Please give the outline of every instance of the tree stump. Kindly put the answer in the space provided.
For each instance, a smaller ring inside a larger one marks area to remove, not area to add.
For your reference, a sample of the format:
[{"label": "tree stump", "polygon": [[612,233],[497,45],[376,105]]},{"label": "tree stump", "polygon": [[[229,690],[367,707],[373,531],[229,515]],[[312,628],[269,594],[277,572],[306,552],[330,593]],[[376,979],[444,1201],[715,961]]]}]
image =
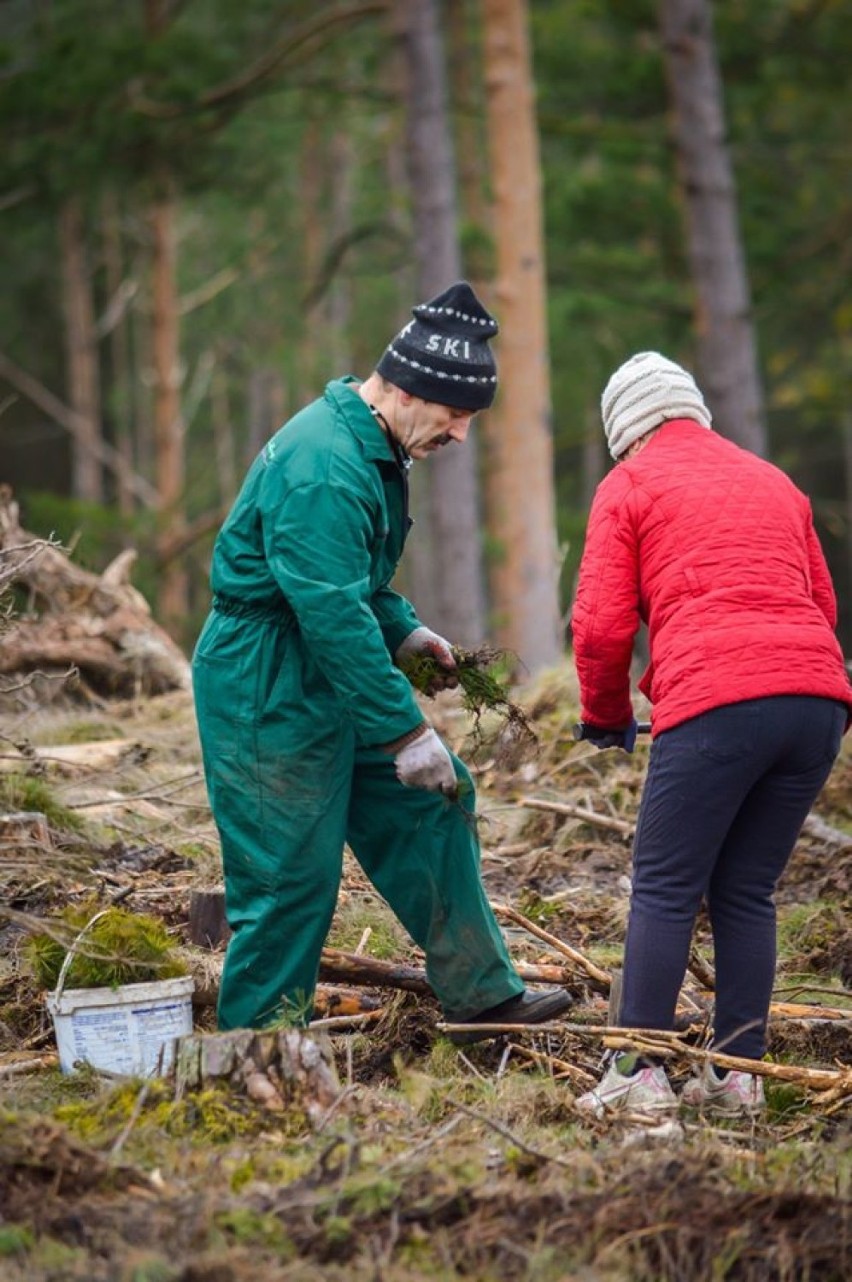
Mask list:
[{"label": "tree stump", "polygon": [[40,812],[15,812],[0,814],[0,850],[24,847],[36,847],[40,849],[48,849],[53,846],[46,816]]},{"label": "tree stump", "polygon": [[300,1028],[256,1031],[248,1029],[212,1034],[194,1034],[178,1040],[173,1071],[177,1096],[213,1085],[226,1085],[245,1094],[263,1108],[274,1113],[303,1113],[310,1123],[316,1124],[341,1093],[329,1042],[324,1038]]},{"label": "tree stump", "polygon": [[188,926],[190,941],[197,946],[214,950],[227,943],[232,933],[226,919],[224,889],[220,887],[191,890],[190,898]]}]

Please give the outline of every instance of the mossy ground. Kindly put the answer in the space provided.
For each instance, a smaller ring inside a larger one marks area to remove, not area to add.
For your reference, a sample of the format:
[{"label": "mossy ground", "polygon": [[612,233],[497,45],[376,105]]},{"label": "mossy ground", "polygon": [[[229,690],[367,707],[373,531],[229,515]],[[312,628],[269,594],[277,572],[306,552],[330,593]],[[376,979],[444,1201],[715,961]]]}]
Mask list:
[{"label": "mossy ground", "polygon": [[[590,1124],[572,1106],[578,1087],[552,1067],[558,1059],[594,1073],[602,1047],[592,1034],[572,1033],[530,1036],[522,1044],[545,1057],[538,1065],[498,1041],[458,1050],[434,1029],[440,1012],[432,999],[396,993],[379,1022],[331,1039],[343,1096],[319,1124],[267,1112],[238,1092],[217,1088],[179,1097],[171,1080],[111,1082],[90,1071],[63,1077],[55,1067],[11,1075],[8,1065],[51,1052],[51,1028],[24,956],[25,925],[8,920],[0,935],[0,1279],[10,1282],[257,1282],[524,1279],[530,1282],[839,1282],[852,1274],[852,1109],[826,1108],[796,1085],[769,1084],[767,1114],[758,1121],[709,1122],[685,1115],[680,1131],[655,1131],[624,1119]],[[486,891],[599,962],[618,965],[626,913],[630,847],[623,837],[562,816],[518,808],[521,795],[559,796],[619,818],[635,816],[646,752],[598,754],[570,742],[571,680],[561,671],[523,694],[540,739],[540,751],[509,769],[481,760],[479,779]],[[103,713],[111,735],[116,724],[147,750],[106,777],[39,776],[61,851],[64,838],[86,842],[92,859],[71,877],[58,861],[5,876],[5,902],[39,919],[60,906],[133,888],[125,906],[158,916],[174,938],[185,932],[189,891],[219,881],[216,838],[206,806],[189,701],[171,697]],[[779,894],[779,997],[852,1006],[847,965],[852,897],[852,855],[803,837]],[[349,858],[331,944],[391,959],[423,960]],[[772,1055],[785,1063],[826,1067],[852,1063],[848,1027],[779,1023],[772,1029]],[[852,829],[852,771],[846,747],[818,808],[825,822]],[[470,724],[452,695],[441,695],[429,714],[458,748]],[[556,962],[548,947],[512,926],[506,937],[517,960]],[[64,742],[56,712],[35,727],[40,743]],[[77,714],[70,735],[98,739],[98,717]],[[606,1004],[578,980],[579,1006],[602,1015]],[[701,921],[697,947],[712,962],[708,927]],[[684,1081],[689,1066],[673,1062],[674,1082]]]}]

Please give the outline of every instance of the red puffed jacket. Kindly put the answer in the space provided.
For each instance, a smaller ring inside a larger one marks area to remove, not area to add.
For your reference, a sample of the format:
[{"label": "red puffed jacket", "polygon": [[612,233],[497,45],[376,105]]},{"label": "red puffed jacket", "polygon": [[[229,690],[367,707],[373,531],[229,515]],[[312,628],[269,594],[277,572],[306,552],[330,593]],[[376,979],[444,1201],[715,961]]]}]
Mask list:
[{"label": "red puffed jacket", "polygon": [[632,720],[629,674],[634,636],[642,619],[649,628],[650,663],[638,686],[653,704],[652,727],[655,735],[712,708],[753,698],[790,694],[822,696],[852,705],[852,691],[836,634],[836,600],[827,565],[814,529],[809,501],[779,469],[693,421],[680,419],[666,422],[634,456],[623,458],[599,485],[591,510],[572,618],[573,643],[585,721],[603,727],[622,727]]}]

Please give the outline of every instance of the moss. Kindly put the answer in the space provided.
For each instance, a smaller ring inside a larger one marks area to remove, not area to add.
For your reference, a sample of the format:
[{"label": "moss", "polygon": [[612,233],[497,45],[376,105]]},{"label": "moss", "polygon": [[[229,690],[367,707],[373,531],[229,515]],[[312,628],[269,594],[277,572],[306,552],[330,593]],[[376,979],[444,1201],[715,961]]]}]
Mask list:
[{"label": "moss", "polygon": [[519,911],[532,922],[546,928],[560,913],[560,904],[552,902],[548,903],[535,891],[529,888],[525,888],[521,895],[519,906]]},{"label": "moss", "polygon": [[30,1227],[14,1224],[0,1225],[0,1259],[25,1255],[31,1251],[35,1244],[35,1237]]},{"label": "moss", "polygon": [[15,811],[32,811],[44,814],[50,826],[56,829],[81,833],[86,826],[80,816],[57,801],[48,785],[41,779],[15,773],[0,776],[0,810]]},{"label": "moss", "polygon": [[805,1092],[793,1083],[766,1081],[766,1101],[767,1107],[766,1120],[771,1123],[778,1123],[788,1121],[797,1114],[808,1110],[808,1103]]},{"label": "moss", "polygon": [[97,721],[82,720],[69,722],[61,731],[62,742],[68,744],[78,744],[124,738],[125,732],[120,724],[107,721]]},{"label": "moss", "polygon": [[[133,1130],[134,1142],[143,1146],[149,1137],[188,1140],[195,1146],[220,1145],[242,1138],[253,1138],[269,1127],[269,1114],[226,1086],[210,1088],[174,1099],[171,1087],[165,1082],[151,1080],[144,1082],[132,1079],[93,1099],[76,1101],[58,1105],[53,1115],[80,1138],[94,1145],[106,1144],[112,1140],[138,1110]],[[147,1091],[140,1108],[140,1094],[143,1088]]]},{"label": "moss", "polygon": [[328,942],[330,947],[352,952],[357,947],[366,929],[371,931],[366,949],[369,956],[382,960],[397,959],[405,948],[405,935],[388,907],[381,901],[370,896],[358,896],[341,905],[337,913]]},{"label": "moss", "polygon": [[[52,929],[31,936],[25,951],[38,983],[45,988],[55,988],[68,951],[76,944],[75,953],[65,979],[65,988],[114,987],[125,984],[160,980],[187,974],[186,964],[173,952],[173,942],[164,924],[157,918],[116,907],[106,909],[97,921],[91,922],[100,910],[95,902],[88,901],[68,907],[50,921]],[[78,938],[91,921],[82,938]]]},{"label": "moss", "polygon": [[216,1214],[214,1218],[215,1226],[237,1244],[263,1249],[274,1254],[281,1261],[291,1260],[296,1254],[295,1246],[287,1234],[280,1220],[272,1214],[266,1214],[255,1211],[247,1207],[240,1207]]},{"label": "moss", "polygon": [[184,1271],[182,1267],[174,1265],[157,1256],[131,1263],[122,1278],[122,1282],[177,1282],[180,1277],[184,1276]]}]

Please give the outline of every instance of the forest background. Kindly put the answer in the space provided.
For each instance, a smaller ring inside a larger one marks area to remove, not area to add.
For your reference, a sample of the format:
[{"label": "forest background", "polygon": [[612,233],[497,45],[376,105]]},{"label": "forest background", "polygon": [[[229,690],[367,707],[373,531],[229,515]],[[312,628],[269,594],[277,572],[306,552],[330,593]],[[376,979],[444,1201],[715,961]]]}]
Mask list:
[{"label": "forest background", "polygon": [[[0,7],[0,205],[5,283],[0,299],[0,482],[13,485],[29,530],[58,536],[81,564],[99,570],[128,545],[140,552],[135,581],[186,649],[208,609],[207,569],[213,536],[259,444],[334,376],[368,373],[412,306],[463,274],[479,288],[500,319],[501,394],[467,452],[416,470],[416,530],[403,583],[429,624],[470,643],[489,633],[534,669],[559,656],[592,490],[607,466],[598,408],[601,388],[614,367],[636,350],[657,349],[697,371],[721,431],[770,456],[809,494],[841,602],[841,640],[852,650],[852,415],[848,395],[852,349],[850,144],[844,109],[852,44],[850,9],[838,0],[460,0],[240,0],[5,0]],[[733,271],[727,352],[713,347],[712,286]],[[715,260],[696,241],[704,180],[712,235],[724,224]]]}]

